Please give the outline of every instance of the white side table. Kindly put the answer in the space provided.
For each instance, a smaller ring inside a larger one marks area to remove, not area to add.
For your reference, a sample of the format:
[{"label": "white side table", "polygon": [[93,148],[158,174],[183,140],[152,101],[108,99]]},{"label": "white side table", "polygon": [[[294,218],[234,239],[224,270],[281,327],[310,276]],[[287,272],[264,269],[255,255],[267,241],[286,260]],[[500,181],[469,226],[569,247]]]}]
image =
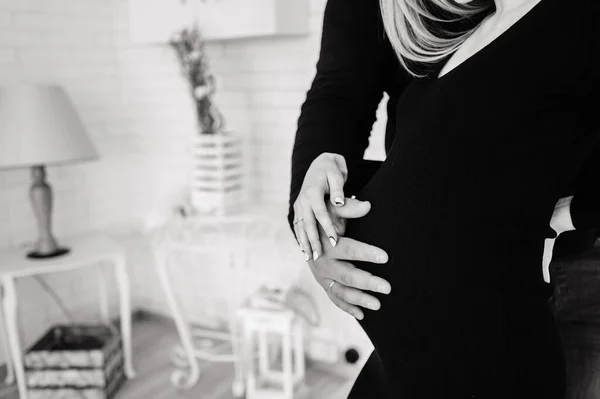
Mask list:
[{"label": "white side table", "polygon": [[72,249],[70,253],[59,257],[46,259],[28,259],[23,249],[11,249],[0,251],[0,287],[2,291],[2,312],[1,316],[4,326],[2,333],[5,352],[10,354],[7,364],[7,372],[6,383],[11,384],[16,379],[20,399],[27,399],[27,393],[23,361],[23,354],[18,329],[17,311],[18,303],[15,285],[16,280],[23,277],[42,276],[48,274],[71,271],[87,267],[95,267],[100,276],[98,278],[101,302],[101,314],[104,323],[110,323],[106,280],[103,266],[110,263],[117,279],[120,302],[120,314],[121,330],[125,363],[124,367],[127,378],[133,378],[135,374],[132,363],[130,286],[126,265],[126,258],[124,249],[108,236],[100,233],[90,233],[74,237],[61,239],[68,248]]}]

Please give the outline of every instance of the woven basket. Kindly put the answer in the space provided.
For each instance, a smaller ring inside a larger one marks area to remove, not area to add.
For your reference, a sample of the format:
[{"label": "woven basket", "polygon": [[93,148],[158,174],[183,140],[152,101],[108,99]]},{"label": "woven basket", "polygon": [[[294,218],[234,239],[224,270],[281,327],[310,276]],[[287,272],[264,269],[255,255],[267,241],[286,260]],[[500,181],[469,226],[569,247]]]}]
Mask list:
[{"label": "woven basket", "polygon": [[124,360],[120,335],[116,329],[105,326],[53,326],[39,341],[34,344],[24,357],[25,373],[29,399],[35,399],[112,399],[124,381]]}]

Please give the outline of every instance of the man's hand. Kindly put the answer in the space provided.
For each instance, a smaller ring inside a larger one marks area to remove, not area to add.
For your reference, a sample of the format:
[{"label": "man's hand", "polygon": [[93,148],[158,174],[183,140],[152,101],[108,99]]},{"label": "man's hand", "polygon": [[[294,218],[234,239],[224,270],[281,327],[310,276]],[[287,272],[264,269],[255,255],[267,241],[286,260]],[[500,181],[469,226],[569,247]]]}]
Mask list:
[{"label": "man's hand", "polygon": [[572,221],[570,213],[570,204],[573,196],[569,196],[558,199],[550,223],[550,227],[556,232],[557,236],[554,238],[546,238],[545,241],[543,256],[543,263],[542,268],[544,281],[548,283],[550,282],[549,266],[552,259],[554,245],[557,237],[562,233],[566,231],[575,230]]},{"label": "man's hand", "polygon": [[[323,229],[319,227],[323,254],[316,260],[309,259],[307,262],[315,279],[325,290],[331,301],[341,309],[359,319],[365,317],[360,307],[377,310],[381,305],[378,299],[364,292],[366,290],[387,294],[392,290],[389,282],[368,272],[355,267],[350,261],[364,261],[383,264],[388,261],[388,254],[381,249],[349,238],[340,236],[335,246],[331,245]],[[370,203],[348,198],[343,206],[328,206],[329,213],[342,235],[345,227],[345,219],[362,217],[370,211]],[[336,282],[331,287],[332,282]]]},{"label": "man's hand", "polygon": [[550,283],[550,279],[549,266],[552,259],[554,245],[555,243],[555,238],[546,238],[544,243],[543,260],[542,270],[543,274],[543,278],[546,283]]}]

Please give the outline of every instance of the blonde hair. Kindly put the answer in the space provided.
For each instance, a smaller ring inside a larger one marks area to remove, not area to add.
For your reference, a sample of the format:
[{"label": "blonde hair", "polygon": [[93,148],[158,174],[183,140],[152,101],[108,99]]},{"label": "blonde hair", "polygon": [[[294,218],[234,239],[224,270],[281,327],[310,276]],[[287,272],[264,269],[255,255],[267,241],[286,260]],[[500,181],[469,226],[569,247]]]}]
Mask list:
[{"label": "blonde hair", "polygon": [[[459,2],[455,0],[380,0],[380,5],[384,26],[389,40],[403,66],[411,75],[421,77],[425,76],[410,66],[410,61],[420,64],[434,63],[453,53],[482,22],[484,18],[478,18],[480,22],[463,30],[449,31],[442,26],[446,23],[459,22],[468,18],[485,16],[495,10],[494,0],[474,0],[467,2]],[[445,19],[444,14],[450,17]]]}]

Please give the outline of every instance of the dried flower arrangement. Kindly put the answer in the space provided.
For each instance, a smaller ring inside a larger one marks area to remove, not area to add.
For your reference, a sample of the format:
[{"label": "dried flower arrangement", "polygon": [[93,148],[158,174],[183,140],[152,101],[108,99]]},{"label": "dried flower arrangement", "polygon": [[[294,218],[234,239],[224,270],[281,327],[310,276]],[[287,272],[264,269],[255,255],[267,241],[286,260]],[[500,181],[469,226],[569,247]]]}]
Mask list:
[{"label": "dried flower arrangement", "polygon": [[194,100],[200,128],[202,134],[217,134],[222,132],[224,127],[224,118],[213,102],[212,97],[215,91],[215,77],[210,71],[204,46],[204,41],[198,27],[195,23],[191,28],[185,28],[180,31],[171,39],[170,44],[176,51],[184,75],[189,83],[192,95]]}]

